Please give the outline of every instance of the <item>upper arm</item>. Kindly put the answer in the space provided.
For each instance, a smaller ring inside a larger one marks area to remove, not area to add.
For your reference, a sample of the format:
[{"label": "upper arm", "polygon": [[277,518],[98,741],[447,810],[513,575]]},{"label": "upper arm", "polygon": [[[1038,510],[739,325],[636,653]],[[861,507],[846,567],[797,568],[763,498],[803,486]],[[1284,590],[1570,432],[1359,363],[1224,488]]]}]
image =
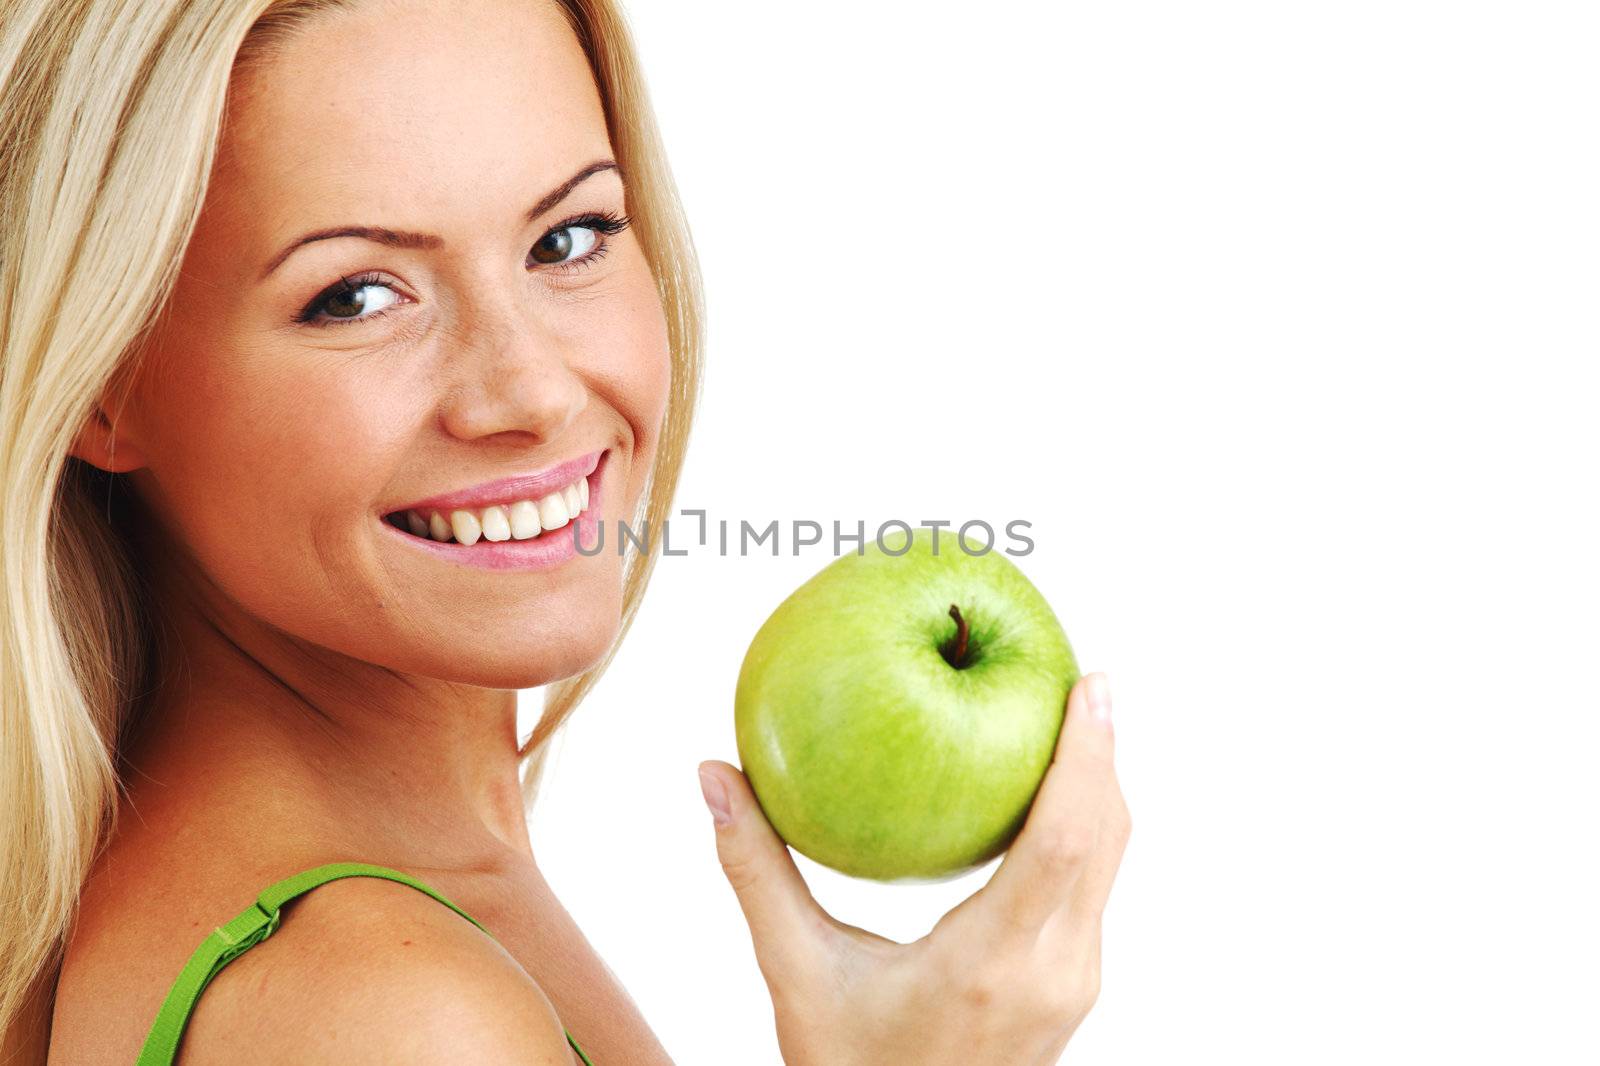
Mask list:
[{"label": "upper arm", "polygon": [[283,1063],[417,1066],[450,1061],[507,1063],[511,1066],[568,1066],[575,1061],[554,1008],[539,986],[500,946],[465,919],[412,888],[379,879],[353,878],[327,884],[285,908],[279,930],[227,966],[200,998],[181,1045],[180,1066]]}]

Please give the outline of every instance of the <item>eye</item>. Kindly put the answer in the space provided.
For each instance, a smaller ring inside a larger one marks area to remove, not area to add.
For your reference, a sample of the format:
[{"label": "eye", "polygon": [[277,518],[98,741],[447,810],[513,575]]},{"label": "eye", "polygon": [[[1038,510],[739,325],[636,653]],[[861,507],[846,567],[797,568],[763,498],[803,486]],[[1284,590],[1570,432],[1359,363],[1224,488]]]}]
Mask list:
[{"label": "eye", "polygon": [[376,276],[364,276],[352,279],[341,278],[340,282],[321,293],[297,316],[299,321],[316,325],[340,324],[371,319],[379,316],[389,307],[402,302],[400,295],[389,285]]},{"label": "eye", "polygon": [[555,264],[569,261],[587,254],[598,242],[598,232],[586,226],[568,225],[549,232],[534,245],[530,254],[535,261],[546,264]]},{"label": "eye", "polygon": [[631,222],[627,216],[608,213],[589,213],[568,219],[552,228],[534,244],[529,253],[529,259],[533,263],[556,267],[575,266],[598,258],[606,252],[608,242],[603,238],[619,233]]}]

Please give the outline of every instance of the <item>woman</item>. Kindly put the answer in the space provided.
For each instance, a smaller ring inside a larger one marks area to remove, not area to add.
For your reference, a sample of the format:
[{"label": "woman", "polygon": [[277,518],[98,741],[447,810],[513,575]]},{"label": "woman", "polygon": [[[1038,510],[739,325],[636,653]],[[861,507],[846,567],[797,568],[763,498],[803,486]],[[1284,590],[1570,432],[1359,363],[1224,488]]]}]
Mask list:
[{"label": "woman", "polygon": [[[668,514],[699,382],[699,276],[622,19],[601,0],[257,0],[12,0],[0,25],[0,513],[5,525],[0,796],[0,1021],[9,1062],[120,1063],[181,1059],[186,1063],[669,1062],[666,1052],[540,876],[526,828],[547,741],[611,659],[643,592],[654,555],[574,552],[570,529]],[[1074,687],[1054,764],[1021,836],[991,882],[914,945],[899,945],[833,919],[818,907],[734,766],[702,764],[720,858],[749,922],[788,1063],[1054,1061],[1097,994],[1099,918],[1129,827],[1114,775],[1103,678]],[[516,689],[549,684],[544,716],[526,742],[516,736]]]}]

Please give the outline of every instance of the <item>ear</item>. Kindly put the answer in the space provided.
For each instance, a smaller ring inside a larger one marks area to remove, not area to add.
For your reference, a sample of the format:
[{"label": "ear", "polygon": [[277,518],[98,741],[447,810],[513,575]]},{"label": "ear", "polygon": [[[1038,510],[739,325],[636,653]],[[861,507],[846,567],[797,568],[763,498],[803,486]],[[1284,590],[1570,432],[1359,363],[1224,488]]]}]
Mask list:
[{"label": "ear", "polygon": [[69,450],[70,454],[102,470],[113,473],[127,472],[146,465],[146,460],[141,450],[124,427],[120,433],[107,416],[103,404],[97,404]]}]

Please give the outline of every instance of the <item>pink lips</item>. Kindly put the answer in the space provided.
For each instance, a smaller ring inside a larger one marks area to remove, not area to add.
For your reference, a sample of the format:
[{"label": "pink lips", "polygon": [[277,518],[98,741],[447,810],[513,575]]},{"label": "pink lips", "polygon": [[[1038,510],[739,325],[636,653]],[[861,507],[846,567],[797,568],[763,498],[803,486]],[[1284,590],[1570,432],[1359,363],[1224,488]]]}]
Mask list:
[{"label": "pink lips", "polygon": [[386,512],[393,513],[413,509],[426,518],[429,512],[437,510],[447,517],[452,509],[474,509],[513,503],[520,500],[536,500],[593,473],[600,461],[604,450],[596,450],[535,474],[500,479],[418,501]]},{"label": "pink lips", "polygon": [[526,540],[497,542],[481,540],[469,547],[452,541],[437,542],[428,537],[415,536],[387,521],[379,522],[386,535],[397,538],[396,543],[427,553],[442,561],[503,572],[552,570],[577,557],[580,541],[586,555],[598,554],[601,548],[599,537],[599,517],[603,512],[603,481],[608,459],[608,452],[590,476],[590,505],[569,525]]}]

